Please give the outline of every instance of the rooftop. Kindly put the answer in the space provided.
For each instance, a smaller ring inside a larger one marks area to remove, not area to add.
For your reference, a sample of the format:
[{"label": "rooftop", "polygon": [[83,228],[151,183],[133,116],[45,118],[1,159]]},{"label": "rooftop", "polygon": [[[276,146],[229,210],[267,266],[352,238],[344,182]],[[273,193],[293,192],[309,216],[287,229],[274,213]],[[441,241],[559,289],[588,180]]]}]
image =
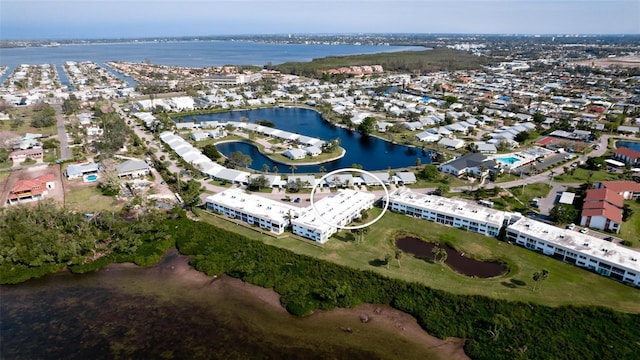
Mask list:
[{"label": "rooftop", "polygon": [[592,236],[587,234],[583,234],[573,230],[559,228],[551,225],[524,217],[508,227],[521,233],[530,235],[542,240],[568,248],[576,251],[611,263],[615,263],[640,272],[640,252],[636,250],[630,249]]},{"label": "rooftop", "polygon": [[390,201],[396,201],[425,209],[431,209],[476,221],[480,223],[491,223],[495,225],[502,226],[506,216],[505,212],[489,208],[485,206],[459,199],[449,198],[425,194],[415,193],[409,190],[397,190],[390,194]]}]

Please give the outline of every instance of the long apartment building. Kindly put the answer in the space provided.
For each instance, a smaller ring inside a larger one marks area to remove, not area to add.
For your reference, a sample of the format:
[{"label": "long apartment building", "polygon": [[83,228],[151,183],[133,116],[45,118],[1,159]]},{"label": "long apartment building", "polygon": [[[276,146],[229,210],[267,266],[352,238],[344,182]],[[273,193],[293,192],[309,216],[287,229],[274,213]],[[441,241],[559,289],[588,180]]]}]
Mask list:
[{"label": "long apartment building", "polygon": [[506,226],[507,239],[530,250],[534,250],[568,263],[597,272],[602,275],[640,287],[640,251],[617,245],[593,236],[575,231],[558,227],[524,217],[517,213],[509,213],[488,208],[459,199],[450,199],[438,196],[414,193],[409,190],[396,190],[389,196],[389,209],[418,218],[430,220],[442,224],[462,228],[488,236],[496,237],[502,226]]},{"label": "long apartment building", "polygon": [[575,231],[561,228],[523,217],[507,227],[507,239],[531,250],[537,251],[568,263],[594,271],[602,275],[610,277],[620,281],[640,286],[640,252],[585,234]]},{"label": "long apartment building", "polygon": [[389,195],[389,209],[393,211],[400,212],[413,217],[424,219],[459,228],[464,228],[469,231],[478,233],[483,235],[495,237],[499,234],[501,227],[507,223],[511,219],[511,214],[459,199],[452,199],[439,196],[416,193],[409,190],[396,190]]},{"label": "long apartment building", "polygon": [[300,208],[291,205],[248,193],[238,188],[234,188],[206,197],[205,204],[207,209],[223,215],[272,232],[276,234],[282,234],[291,223],[293,233],[320,243],[324,243],[338,230],[338,226],[345,226],[355,219],[359,218],[362,211],[371,208],[376,198],[374,194],[347,189],[339,191],[316,202],[315,205],[322,218],[320,219],[312,207]]},{"label": "long apartment building", "polygon": [[[292,232],[300,236],[311,239],[317,242],[324,243],[338,230],[338,226],[345,226],[354,220],[360,217],[362,211],[372,208],[376,198],[374,194],[366,192],[362,192],[349,189],[343,189],[314,203],[316,204],[317,213],[309,206],[300,216],[292,221]],[[322,218],[318,217],[318,213]]]},{"label": "long apartment building", "polygon": [[254,225],[277,234],[282,234],[288,226],[291,219],[298,216],[301,212],[300,208],[276,201],[247,193],[243,190],[237,188],[233,188],[207,197],[205,201],[206,208],[229,217],[249,224]]}]

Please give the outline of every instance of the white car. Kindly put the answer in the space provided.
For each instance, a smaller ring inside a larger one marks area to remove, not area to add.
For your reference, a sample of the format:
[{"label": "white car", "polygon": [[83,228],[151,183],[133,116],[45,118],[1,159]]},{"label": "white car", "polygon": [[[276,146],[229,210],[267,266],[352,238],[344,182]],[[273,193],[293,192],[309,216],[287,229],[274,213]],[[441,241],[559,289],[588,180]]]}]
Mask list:
[{"label": "white car", "polygon": [[588,228],[582,228],[580,231],[580,233],[584,233],[583,234],[588,232]]},{"label": "white car", "polygon": [[573,230],[575,228],[575,224],[571,223],[573,224],[568,225],[568,227],[566,227],[570,230]]}]

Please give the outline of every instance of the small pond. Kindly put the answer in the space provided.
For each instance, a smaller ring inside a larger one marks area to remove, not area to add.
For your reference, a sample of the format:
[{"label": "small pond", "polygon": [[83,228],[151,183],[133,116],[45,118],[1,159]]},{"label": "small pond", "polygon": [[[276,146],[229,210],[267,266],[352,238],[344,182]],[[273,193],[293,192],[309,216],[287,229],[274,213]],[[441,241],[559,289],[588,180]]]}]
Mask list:
[{"label": "small pond", "polygon": [[[489,278],[498,276],[504,274],[509,270],[506,264],[493,261],[481,261],[473,259],[464,254],[458,252],[446,244],[444,248],[448,254],[445,263],[455,271],[463,275],[481,278]],[[415,255],[416,257],[434,260],[434,255],[431,251],[437,243],[430,243],[414,237],[404,237],[397,240],[395,244],[398,248],[407,253]]]}]

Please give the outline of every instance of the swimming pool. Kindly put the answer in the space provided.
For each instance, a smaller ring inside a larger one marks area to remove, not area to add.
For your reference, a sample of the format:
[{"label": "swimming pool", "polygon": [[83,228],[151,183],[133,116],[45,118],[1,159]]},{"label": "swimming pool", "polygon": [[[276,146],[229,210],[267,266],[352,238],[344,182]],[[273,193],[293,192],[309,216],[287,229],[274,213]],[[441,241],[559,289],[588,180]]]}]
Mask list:
[{"label": "swimming pool", "polygon": [[502,157],[500,158],[496,158],[496,160],[506,164],[511,165],[519,161],[521,161],[521,159],[514,157]]},{"label": "swimming pool", "polygon": [[85,176],[85,181],[88,182],[93,182],[97,180],[98,176],[99,175],[92,174],[90,175]]}]

